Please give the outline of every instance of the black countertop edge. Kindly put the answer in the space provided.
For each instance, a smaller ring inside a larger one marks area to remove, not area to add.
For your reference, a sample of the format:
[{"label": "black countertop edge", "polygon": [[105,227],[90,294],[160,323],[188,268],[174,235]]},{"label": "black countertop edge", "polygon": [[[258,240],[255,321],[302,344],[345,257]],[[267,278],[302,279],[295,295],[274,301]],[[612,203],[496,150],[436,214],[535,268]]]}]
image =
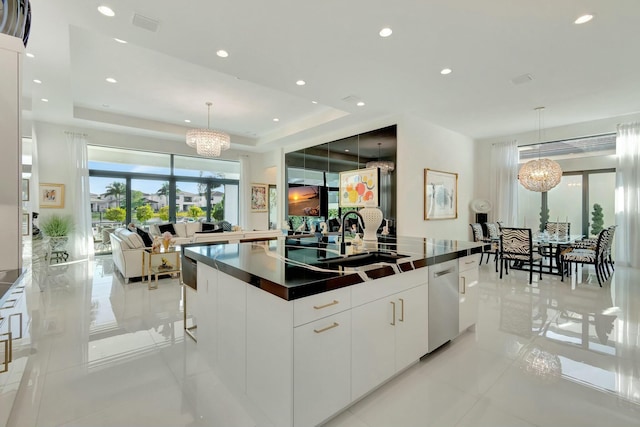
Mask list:
[{"label": "black countertop edge", "polygon": [[[308,282],[294,286],[286,286],[266,279],[259,276],[217,260],[191,251],[183,251],[183,255],[187,257],[216,269],[235,278],[272,294],[276,296],[289,301],[365,282],[359,274],[351,272],[347,274],[336,271],[335,276],[313,279]],[[437,264],[482,252],[483,246],[471,248],[440,255],[399,262],[397,270],[388,265],[381,265],[380,267],[363,270],[366,275],[373,280]]]}]

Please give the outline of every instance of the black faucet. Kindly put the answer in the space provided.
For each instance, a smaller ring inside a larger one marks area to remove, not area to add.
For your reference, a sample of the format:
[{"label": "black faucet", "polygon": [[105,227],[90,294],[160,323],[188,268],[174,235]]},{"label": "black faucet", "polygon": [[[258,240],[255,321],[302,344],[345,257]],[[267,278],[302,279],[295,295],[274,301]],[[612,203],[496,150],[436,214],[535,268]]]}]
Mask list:
[{"label": "black faucet", "polygon": [[346,250],[345,235],[346,225],[345,220],[348,215],[353,214],[357,215],[360,219],[363,225],[364,225],[364,220],[360,213],[356,211],[348,211],[342,215],[341,222],[341,236],[340,251],[340,255],[346,255]]}]

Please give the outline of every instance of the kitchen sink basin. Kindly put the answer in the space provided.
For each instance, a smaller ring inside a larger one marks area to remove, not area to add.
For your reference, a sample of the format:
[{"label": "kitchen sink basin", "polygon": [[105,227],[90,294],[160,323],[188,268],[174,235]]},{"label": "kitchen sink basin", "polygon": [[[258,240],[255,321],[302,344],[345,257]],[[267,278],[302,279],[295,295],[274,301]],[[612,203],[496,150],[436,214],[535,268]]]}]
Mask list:
[{"label": "kitchen sink basin", "polygon": [[355,254],[344,257],[338,257],[318,259],[318,262],[329,265],[336,265],[344,267],[358,267],[378,263],[396,263],[403,258],[408,257],[408,255],[402,255],[393,253],[379,252],[368,252],[370,253]]}]

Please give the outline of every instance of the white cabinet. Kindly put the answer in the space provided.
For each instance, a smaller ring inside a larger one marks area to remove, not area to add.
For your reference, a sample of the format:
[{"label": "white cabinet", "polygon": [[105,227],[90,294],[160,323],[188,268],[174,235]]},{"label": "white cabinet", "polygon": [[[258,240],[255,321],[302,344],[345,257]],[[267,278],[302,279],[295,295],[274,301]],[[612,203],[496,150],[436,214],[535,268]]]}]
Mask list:
[{"label": "white cabinet", "polygon": [[247,283],[226,274],[218,273],[218,296],[217,323],[218,331],[217,335],[218,341],[218,367],[219,375],[226,384],[242,392],[246,392],[246,293]]},{"label": "white cabinet", "polygon": [[350,362],[351,348],[351,311],[344,311],[298,327],[294,328],[294,420],[296,426],[310,426],[317,425],[331,415],[346,407],[351,402],[351,366]]},{"label": "white cabinet", "polygon": [[198,263],[197,270],[197,279],[198,287],[196,295],[196,307],[198,315],[197,341],[199,350],[211,368],[215,368],[217,364],[218,334],[218,324],[217,320],[218,298],[217,283],[218,271],[202,263]]},{"label": "white cabinet", "polygon": [[[428,338],[427,329],[428,290],[426,283],[416,287],[372,301],[352,309],[352,400],[357,399],[370,391],[399,371],[416,361],[427,352]],[[428,273],[424,268],[424,282]]]},{"label": "white cabinet", "polygon": [[475,324],[477,320],[477,316],[479,299],[478,291],[479,277],[479,264],[480,254],[473,254],[459,259],[459,333],[463,332]]}]

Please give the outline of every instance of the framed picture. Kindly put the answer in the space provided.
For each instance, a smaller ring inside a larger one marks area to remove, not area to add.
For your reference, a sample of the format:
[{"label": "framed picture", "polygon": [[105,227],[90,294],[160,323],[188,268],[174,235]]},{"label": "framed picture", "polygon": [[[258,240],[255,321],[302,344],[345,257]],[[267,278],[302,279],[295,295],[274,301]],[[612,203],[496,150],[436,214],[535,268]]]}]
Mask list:
[{"label": "framed picture", "polygon": [[29,179],[22,178],[22,201],[29,201]]},{"label": "framed picture", "polygon": [[42,183],[39,187],[39,203],[41,208],[64,208],[64,184],[58,184]]},{"label": "framed picture", "polygon": [[379,168],[368,168],[349,171],[339,172],[339,207],[375,207],[379,206],[379,181],[378,176],[379,172]]},{"label": "framed picture", "polygon": [[424,171],[424,220],[445,219],[453,219],[457,218],[457,186],[458,174],[434,170],[426,168]]},{"label": "framed picture", "polygon": [[251,184],[251,203],[250,208],[251,212],[267,212],[268,208],[268,184]]},{"label": "framed picture", "polygon": [[30,213],[24,212],[23,211],[22,218],[22,236],[26,236],[30,234]]}]

